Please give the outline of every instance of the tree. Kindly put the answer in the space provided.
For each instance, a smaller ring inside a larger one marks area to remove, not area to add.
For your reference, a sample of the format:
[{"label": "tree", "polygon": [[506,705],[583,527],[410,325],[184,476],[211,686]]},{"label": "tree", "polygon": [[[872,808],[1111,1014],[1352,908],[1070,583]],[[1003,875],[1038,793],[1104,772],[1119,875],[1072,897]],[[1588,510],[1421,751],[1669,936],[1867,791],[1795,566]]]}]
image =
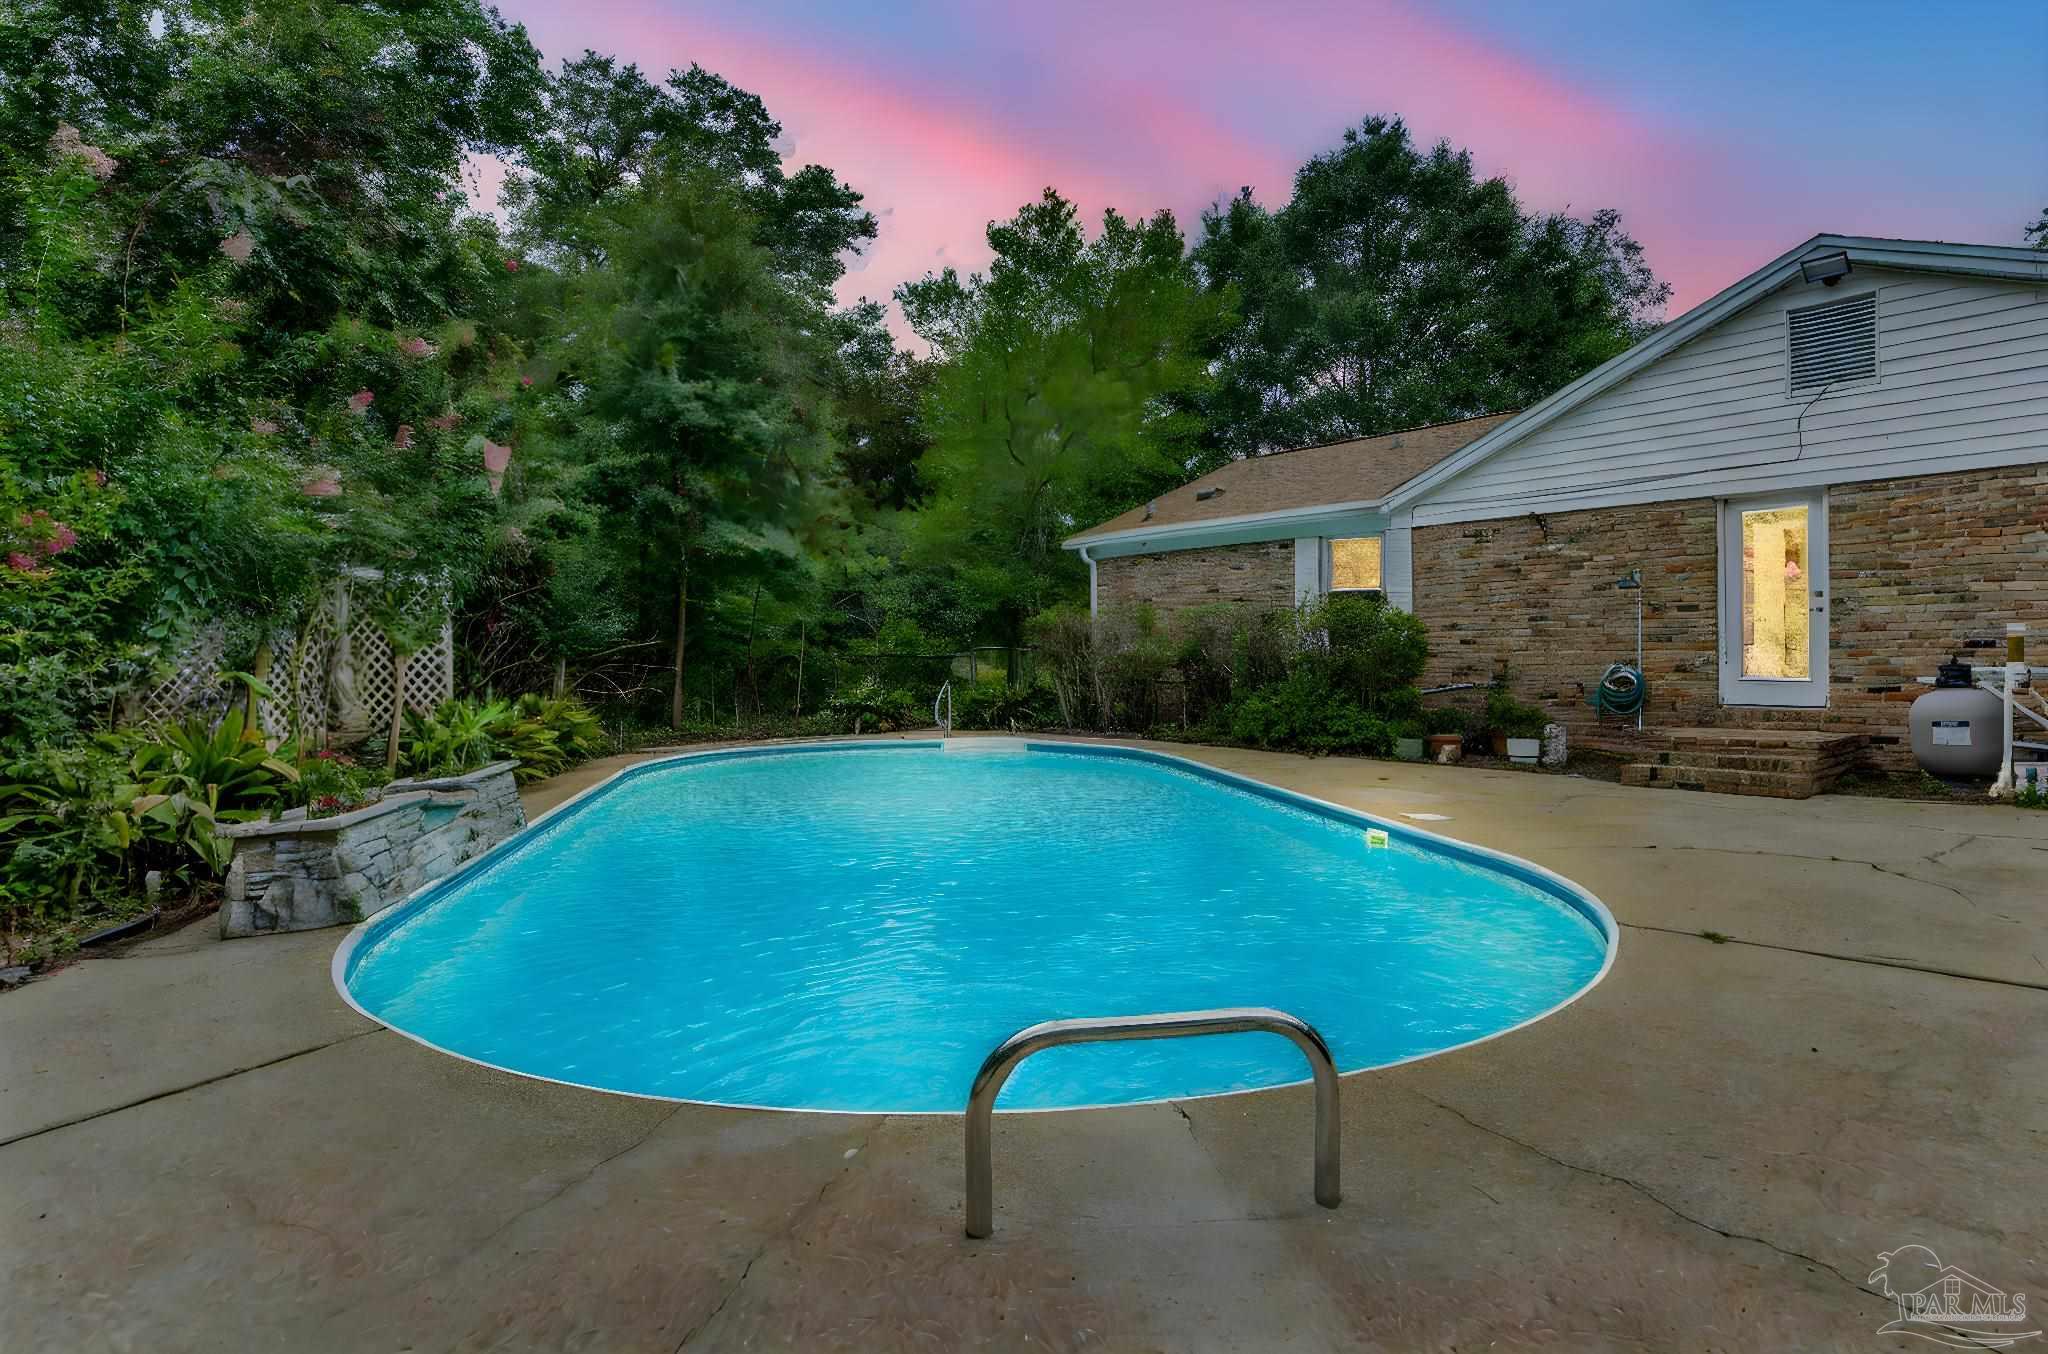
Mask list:
[{"label": "tree", "polygon": [[776,144],[783,131],[758,97],[693,64],[656,86],[633,64],[588,51],[565,64],[547,86],[544,130],[519,153],[503,194],[517,242],[560,261],[597,262],[604,231],[590,209],[632,198],[657,174],[709,176],[733,188],[756,220],[756,240],[785,277],[824,294],[844,274],[843,254],[876,235],[875,218],[860,207],[861,196],[820,165],[785,174]]},{"label": "tree", "polygon": [[1292,199],[1276,212],[1259,205],[1249,189],[1205,217],[1195,259],[1209,288],[1234,292],[1243,319],[1215,349],[1219,380],[1204,408],[1211,450],[1230,456],[1380,433],[1529,405],[1631,345],[1653,328],[1671,289],[1656,278],[1612,210],[1579,217],[1525,211],[1504,178],[1478,179],[1469,153],[1440,142],[1426,152],[1416,148],[1400,120],[1371,118],[1297,172]]},{"label": "tree", "polygon": [[899,288],[896,296],[912,326],[943,364],[925,405],[931,448],[919,465],[932,493],[913,532],[925,552],[951,562],[1009,642],[1016,642],[1026,617],[1077,588],[1079,573],[1059,544],[1067,534],[1185,478],[1195,430],[1168,402],[1203,386],[1202,354],[1228,316],[1223,298],[1202,292],[1169,212],[1135,223],[1110,210],[1095,240],[1084,239],[1075,207],[1050,189],[1011,220],[990,225],[991,269],[963,280],[951,269]]},{"label": "tree", "polygon": [[790,284],[756,240],[758,222],[735,190],[714,174],[660,169],[631,198],[604,208],[593,226],[606,263],[568,279],[562,379],[584,390],[577,436],[590,469],[589,494],[608,513],[607,530],[640,597],[670,599],[674,628],[670,722],[683,724],[690,608],[713,595],[720,582],[758,566],[763,556],[788,558],[832,516],[830,375],[826,317],[811,290]]},{"label": "tree", "polygon": [[2036,221],[2024,229],[2023,236],[2034,249],[2048,252],[2048,208],[2044,208]]}]

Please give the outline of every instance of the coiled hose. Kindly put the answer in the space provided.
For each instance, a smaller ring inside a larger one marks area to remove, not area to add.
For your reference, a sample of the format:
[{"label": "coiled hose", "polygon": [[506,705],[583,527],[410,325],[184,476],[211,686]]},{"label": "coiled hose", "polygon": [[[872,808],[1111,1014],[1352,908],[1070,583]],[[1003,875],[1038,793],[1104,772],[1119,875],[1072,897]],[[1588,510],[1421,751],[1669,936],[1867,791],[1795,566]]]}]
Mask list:
[{"label": "coiled hose", "polygon": [[1591,702],[1599,714],[1633,716],[1642,708],[1647,695],[1647,683],[1642,672],[1634,666],[1623,663],[1614,663],[1605,670],[1596,687]]}]

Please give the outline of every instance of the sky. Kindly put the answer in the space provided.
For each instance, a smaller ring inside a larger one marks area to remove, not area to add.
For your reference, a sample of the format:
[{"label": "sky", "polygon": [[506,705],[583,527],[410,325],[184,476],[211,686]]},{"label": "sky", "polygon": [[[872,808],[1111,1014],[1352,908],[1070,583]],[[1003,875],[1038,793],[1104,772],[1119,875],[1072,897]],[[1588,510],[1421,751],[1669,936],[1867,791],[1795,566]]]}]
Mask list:
[{"label": "sky", "polygon": [[2048,7],[2039,3],[1667,4],[1651,0],[1577,0],[1569,5],[1353,0],[1248,4],[1238,0],[1046,0],[1008,5],[953,0],[826,4],[808,0],[705,4],[674,0],[498,0],[505,17],[524,24],[550,64],[590,47],[637,63],[653,77],[695,61],[762,97],[782,126],[788,164],[823,163],[864,194],[881,230],[840,285],[841,299],[886,298],[897,284],[951,264],[966,272],[987,264],[984,229],[1054,185],[1094,220],[1108,206],[1132,215],[1170,208],[1192,237],[1203,209],[1249,185],[1269,208],[1285,204],[1297,167],[1370,114],[1402,116],[1417,140],[1468,147],[1482,173],[1506,175],[1528,206],[1585,213],[1613,206],[1673,291],[1673,317],[1819,231],[2013,245],[2048,202]]}]

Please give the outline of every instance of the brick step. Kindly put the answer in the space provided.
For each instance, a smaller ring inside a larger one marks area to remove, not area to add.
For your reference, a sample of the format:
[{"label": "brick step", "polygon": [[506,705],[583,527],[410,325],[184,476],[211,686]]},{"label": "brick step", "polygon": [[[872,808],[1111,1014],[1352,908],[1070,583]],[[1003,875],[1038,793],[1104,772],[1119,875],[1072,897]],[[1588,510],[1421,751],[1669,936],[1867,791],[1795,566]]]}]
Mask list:
[{"label": "brick step", "polygon": [[1837,757],[1811,753],[1769,749],[1717,751],[1686,749],[1657,752],[1637,758],[1640,763],[1673,768],[1794,773],[1814,777],[1835,777],[1854,764],[1854,754]]},{"label": "brick step", "polygon": [[1868,743],[1868,735],[1860,733],[1831,733],[1808,730],[1788,730],[1733,728],[1645,731],[1640,746],[1669,750],[1744,749],[1779,749],[1803,751],[1852,753],[1860,750]]},{"label": "brick step", "polygon": [[1796,772],[1741,770],[1648,763],[1635,763],[1622,767],[1620,779],[1623,785],[1647,788],[1664,788],[1789,799],[1808,799],[1821,788],[1813,775]]}]

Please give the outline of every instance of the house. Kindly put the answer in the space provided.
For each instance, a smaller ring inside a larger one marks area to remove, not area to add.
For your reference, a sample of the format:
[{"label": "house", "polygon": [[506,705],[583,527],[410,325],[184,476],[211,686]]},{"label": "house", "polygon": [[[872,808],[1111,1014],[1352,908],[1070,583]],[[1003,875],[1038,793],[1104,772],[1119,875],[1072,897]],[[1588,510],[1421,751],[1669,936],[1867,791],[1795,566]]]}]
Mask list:
[{"label": "house", "polygon": [[[1147,602],[1163,613],[1224,599],[1278,607],[1341,590],[1376,590],[1429,625],[1433,684],[1490,681],[1505,670],[1516,693],[1585,738],[1627,741],[1634,724],[1599,715],[1587,698],[1610,663],[1637,659],[1637,599],[1642,600],[1647,744],[1631,778],[1642,783],[1803,794],[1858,757],[1907,768],[1906,706],[1951,651],[1997,663],[2008,621],[2048,632],[2048,255],[2026,249],[1820,235],[1781,256],[1528,410],[1240,460],[1067,540],[1091,569],[1091,602],[1098,610]],[[1640,591],[1615,586],[1639,572]]]}]

